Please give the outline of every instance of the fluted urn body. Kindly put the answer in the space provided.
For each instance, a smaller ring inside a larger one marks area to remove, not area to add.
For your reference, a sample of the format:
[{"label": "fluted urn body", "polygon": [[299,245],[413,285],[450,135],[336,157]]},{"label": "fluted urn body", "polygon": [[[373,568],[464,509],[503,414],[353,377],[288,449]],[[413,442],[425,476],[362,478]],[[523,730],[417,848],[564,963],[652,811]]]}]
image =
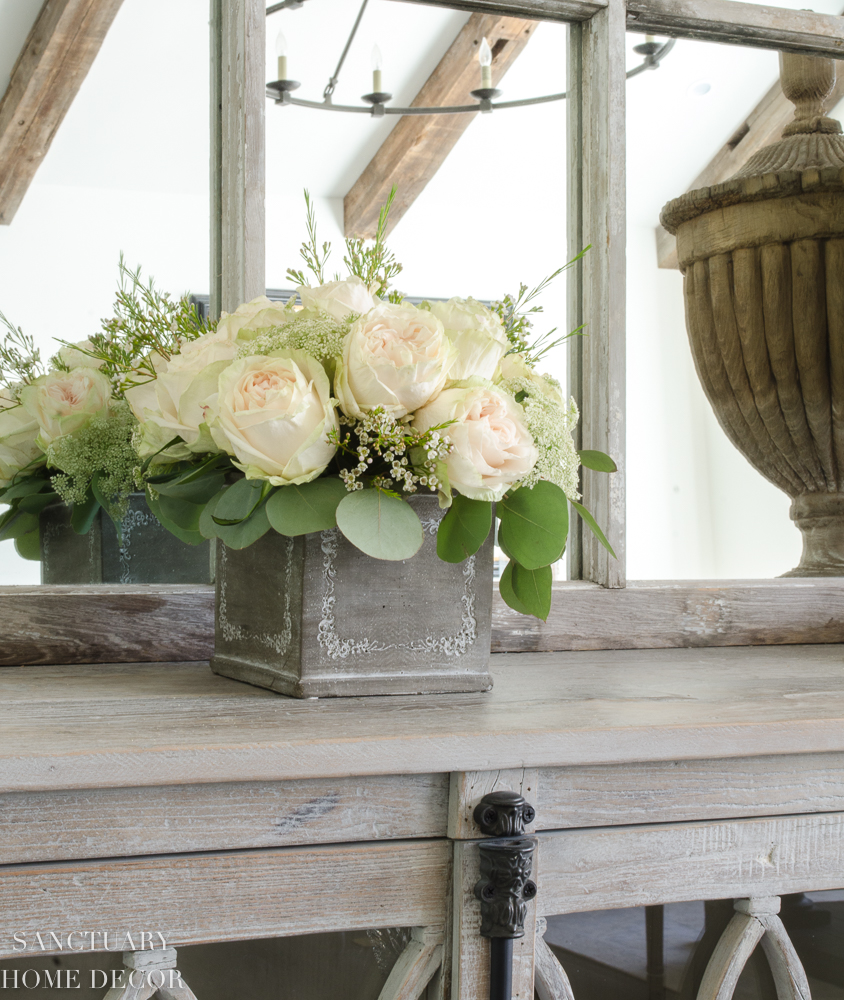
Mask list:
[{"label": "fluted urn body", "polygon": [[661,224],[677,236],[679,266],[684,275],[686,322],[697,371],[716,416],[731,441],[760,473],[792,498],[791,515],[803,534],[803,554],[799,566],[785,576],[844,576],[844,141],[839,123],[823,115],[824,103],[836,82],[833,60],[781,54],[781,76],[784,93],[796,104],[795,120],[785,128],[783,140],[758,151],[738,174],[722,184],[690,192],[664,206]]}]

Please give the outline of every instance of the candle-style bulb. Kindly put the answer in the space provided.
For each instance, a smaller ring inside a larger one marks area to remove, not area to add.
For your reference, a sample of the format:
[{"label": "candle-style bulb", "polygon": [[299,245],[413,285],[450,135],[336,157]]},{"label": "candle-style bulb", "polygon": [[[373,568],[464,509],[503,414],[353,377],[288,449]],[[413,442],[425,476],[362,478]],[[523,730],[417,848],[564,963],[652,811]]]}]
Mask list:
[{"label": "candle-style bulb", "polygon": [[275,46],[278,59],[278,75],[277,79],[282,80],[288,79],[287,56],[288,47],[286,39],[283,32],[279,31],[276,40]]},{"label": "candle-style bulb", "polygon": [[478,58],[481,68],[481,87],[485,89],[492,89],[491,65],[492,63],[492,51],[486,38],[484,37],[479,48]]},{"label": "candle-style bulb", "polygon": [[373,46],[372,52],[373,90],[374,94],[383,92],[382,70],[383,62],[382,52],[377,44]]}]

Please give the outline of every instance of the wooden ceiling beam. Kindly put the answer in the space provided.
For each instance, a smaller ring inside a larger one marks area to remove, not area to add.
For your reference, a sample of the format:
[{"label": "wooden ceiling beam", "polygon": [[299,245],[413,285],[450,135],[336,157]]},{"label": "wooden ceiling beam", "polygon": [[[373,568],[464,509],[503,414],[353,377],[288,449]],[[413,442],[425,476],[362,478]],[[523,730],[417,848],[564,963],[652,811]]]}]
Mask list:
[{"label": "wooden ceiling beam", "polygon": [[[368,238],[374,237],[380,209],[387,199],[393,186],[398,189],[390,215],[389,229],[394,228],[441,166],[459,139],[475,118],[476,114],[406,116],[401,118],[344,199],[345,235]],[[486,37],[493,51],[492,72],[493,85],[497,85],[528,42],[536,27],[536,21],[488,14],[473,14],[413,101],[411,106],[424,107],[462,105],[474,103],[469,93],[481,85],[477,55],[482,39]]]},{"label": "wooden ceiling beam", "polygon": [[0,224],[10,224],[62,121],[88,72],[123,0],[46,0],[13,69],[10,83],[0,102]]},{"label": "wooden ceiling beam", "polygon": [[[727,180],[740,170],[758,150],[779,140],[786,125],[794,118],[794,106],[783,93],[778,79],[762,99],[739,124],[731,137],[703,169],[687,190],[694,190],[715,185]],[[659,224],[656,229],[657,258],[659,268],[674,269],[678,267],[676,239]],[[826,106],[833,108],[844,96],[844,71],[839,70],[833,94]]]}]

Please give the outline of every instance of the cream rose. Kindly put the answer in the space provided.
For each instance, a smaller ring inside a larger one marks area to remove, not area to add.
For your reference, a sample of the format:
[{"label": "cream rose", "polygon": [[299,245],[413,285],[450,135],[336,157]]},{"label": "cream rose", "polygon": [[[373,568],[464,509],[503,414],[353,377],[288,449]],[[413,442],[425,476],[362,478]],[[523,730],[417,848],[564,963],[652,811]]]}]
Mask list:
[{"label": "cream rose", "polygon": [[211,426],[211,433],[220,448],[236,458],[235,464],[250,478],[267,480],[274,485],[303,483],[314,479],[324,470],[335,454],[336,448],[328,439],[328,431],[338,430],[338,421],[331,402],[331,386],[322,365],[311,356],[298,350],[268,356],[248,357],[238,360],[225,369],[219,377],[218,412]]},{"label": "cream rose", "polygon": [[79,367],[67,372],[55,371],[39,377],[20,391],[20,401],[27,413],[37,421],[39,428],[37,439],[38,445],[45,451],[51,442],[84,428],[93,417],[105,411],[111,398],[111,383],[106,376],[93,367]]},{"label": "cream rose", "polygon": [[444,333],[442,323],[431,312],[408,305],[385,304],[375,308],[354,323],[346,339],[342,356],[337,365],[336,392],[342,409],[348,415],[360,418],[364,413],[380,407],[397,418],[425,404],[443,388],[456,357],[455,349]]},{"label": "cream rose", "polygon": [[450,379],[457,380],[477,377],[492,379],[499,364],[509,346],[503,327],[498,317],[487,307],[473,298],[453,298],[445,302],[432,302],[429,309],[442,323],[446,334],[457,350],[457,358],[450,372]]},{"label": "cream rose", "polygon": [[92,356],[88,353],[95,348],[90,339],[77,342],[74,346],[63,346],[57,353],[59,358],[69,369],[78,368],[89,368],[100,369],[104,362]]},{"label": "cream rose", "polygon": [[36,441],[39,430],[38,422],[5,390],[0,390],[0,488],[7,487],[20,471],[34,464],[39,458],[44,459],[43,452]]},{"label": "cream rose", "polygon": [[326,312],[341,323],[353,313],[364,315],[378,305],[379,301],[359,277],[353,276],[345,280],[328,282],[315,287],[303,285],[297,289],[304,308]]},{"label": "cream rose", "polygon": [[152,360],[157,376],[126,390],[125,397],[141,426],[138,449],[142,459],[156,453],[175,437],[181,437],[185,445],[168,448],[166,458],[172,460],[183,459],[193,454],[217,451],[207,427],[207,418],[215,405],[219,373],[234,359],[238,346],[224,328],[183,344],[180,352],[171,356],[169,361],[159,357]]},{"label": "cream rose", "polygon": [[283,325],[296,315],[294,311],[286,309],[282,303],[272,301],[264,294],[239,306],[234,313],[222,313],[216,331],[224,339],[246,341],[253,339],[257,331]]},{"label": "cream rose", "polygon": [[564,402],[558,383],[553,379],[538,372],[527,364],[522,353],[504,355],[501,360],[495,381],[518,379],[522,379],[537,387],[542,393],[555,401],[558,405],[563,406]]},{"label": "cream rose", "polygon": [[443,390],[434,400],[416,412],[412,425],[420,431],[451,421],[441,432],[454,446],[446,461],[448,475],[452,488],[472,499],[499,501],[509,488],[529,473],[538,459],[538,451],[526,424],[523,409],[511,395],[480,379],[471,379]]}]

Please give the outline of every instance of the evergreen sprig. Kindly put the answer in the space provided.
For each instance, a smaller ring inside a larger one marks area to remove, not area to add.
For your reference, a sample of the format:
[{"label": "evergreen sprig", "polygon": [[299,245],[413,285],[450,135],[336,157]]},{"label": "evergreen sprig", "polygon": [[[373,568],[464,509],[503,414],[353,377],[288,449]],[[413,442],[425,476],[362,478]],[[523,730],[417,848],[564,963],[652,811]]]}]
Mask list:
[{"label": "evergreen sprig", "polygon": [[0,323],[6,328],[6,332],[0,344],[0,387],[6,389],[11,397],[17,399],[20,388],[45,373],[45,368],[41,358],[40,351],[35,345],[33,337],[25,334],[21,328],[13,325],[4,314],[0,311]]},{"label": "evergreen sprig", "polygon": [[[308,240],[302,243],[300,251],[301,256],[308,268],[317,279],[317,284],[323,284],[325,280],[324,269],[331,252],[331,242],[323,242],[321,250],[317,239],[315,210],[310,198],[309,190],[305,189],[304,194],[306,206],[306,222],[308,234]],[[287,276],[298,285],[304,285],[308,284],[306,277],[301,269],[288,268]]]}]

